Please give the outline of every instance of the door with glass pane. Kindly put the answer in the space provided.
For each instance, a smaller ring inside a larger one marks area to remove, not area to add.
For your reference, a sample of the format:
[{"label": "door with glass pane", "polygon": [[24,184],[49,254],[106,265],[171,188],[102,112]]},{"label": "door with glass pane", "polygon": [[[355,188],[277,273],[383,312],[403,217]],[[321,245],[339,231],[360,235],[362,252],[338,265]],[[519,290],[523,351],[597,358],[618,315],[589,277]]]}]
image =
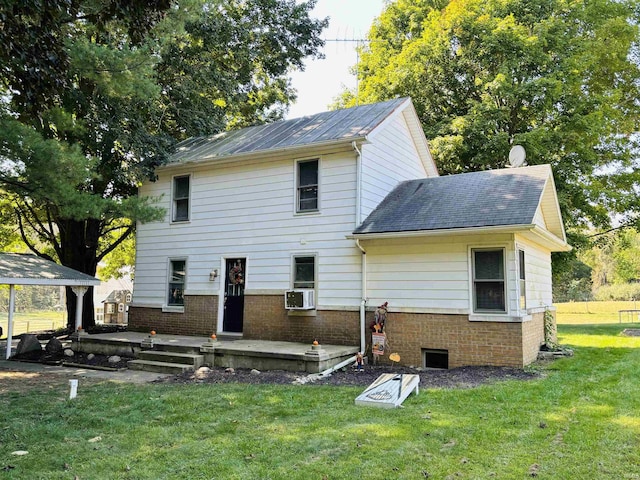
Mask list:
[{"label": "door with glass pane", "polygon": [[246,274],[246,258],[226,259],[225,278],[224,309],[223,320],[223,332],[240,333],[243,331],[244,293]]}]

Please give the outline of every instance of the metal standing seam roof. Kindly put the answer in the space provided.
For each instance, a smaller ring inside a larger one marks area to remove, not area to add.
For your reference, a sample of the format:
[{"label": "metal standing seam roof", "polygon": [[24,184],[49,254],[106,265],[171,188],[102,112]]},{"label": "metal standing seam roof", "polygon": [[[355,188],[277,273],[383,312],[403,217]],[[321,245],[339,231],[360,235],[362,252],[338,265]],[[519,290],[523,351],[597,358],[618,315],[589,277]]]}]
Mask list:
[{"label": "metal standing seam roof", "polygon": [[200,137],[188,139],[178,144],[168,163],[173,164],[218,158],[249,153],[300,147],[338,141],[350,141],[364,137],[370,133],[386,118],[409,99],[400,98],[389,101],[326,112],[304,117],[230,131],[207,137]]},{"label": "metal standing seam roof", "polygon": [[77,286],[91,286],[100,284],[100,280],[94,277],[31,254],[7,253],[0,253],[0,284],[27,285]]},{"label": "metal standing seam roof", "polygon": [[450,229],[533,224],[535,215],[547,181],[550,177],[552,171],[548,165],[484,171],[421,179],[402,182],[384,198],[378,206],[353,233],[362,234],[440,230]]}]

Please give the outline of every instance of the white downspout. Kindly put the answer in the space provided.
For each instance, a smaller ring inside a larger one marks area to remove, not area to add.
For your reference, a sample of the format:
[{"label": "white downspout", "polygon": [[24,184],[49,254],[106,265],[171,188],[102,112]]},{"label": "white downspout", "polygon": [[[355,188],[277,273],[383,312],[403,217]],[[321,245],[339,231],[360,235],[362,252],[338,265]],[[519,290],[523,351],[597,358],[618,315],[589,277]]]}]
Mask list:
[{"label": "white downspout", "polygon": [[13,319],[15,307],[15,285],[11,283],[10,288],[9,302],[8,313],[7,336],[7,342],[6,346],[5,359],[9,359],[11,355],[12,348],[13,334]]},{"label": "white downspout", "polygon": [[[366,274],[366,252],[360,244],[359,239],[356,239],[356,245],[362,253],[362,265],[361,270],[362,274],[361,291],[360,316],[360,351],[364,354],[366,347],[366,305],[367,301]],[[361,221],[362,171],[362,153],[358,148],[356,141],[352,141],[352,147],[357,154],[356,159],[356,200],[355,223],[356,228],[360,225]]]},{"label": "white downspout", "polygon": [[362,284],[361,289],[362,293],[362,297],[360,305],[360,351],[364,354],[366,347],[366,314],[367,292],[367,271],[366,252],[360,244],[359,239],[356,239],[356,246],[362,251]]}]

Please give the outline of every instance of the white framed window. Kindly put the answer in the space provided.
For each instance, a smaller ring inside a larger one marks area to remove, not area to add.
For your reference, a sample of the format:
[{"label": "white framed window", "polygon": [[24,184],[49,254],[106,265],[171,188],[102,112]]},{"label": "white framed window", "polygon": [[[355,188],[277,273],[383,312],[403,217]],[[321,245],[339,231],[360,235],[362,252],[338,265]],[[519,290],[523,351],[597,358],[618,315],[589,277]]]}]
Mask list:
[{"label": "white framed window", "polygon": [[293,256],[293,289],[314,289],[316,285],[315,275],[316,277],[316,255],[297,255]]},{"label": "white framed window", "polygon": [[127,303],[131,303],[132,301],[132,295],[131,293],[127,293],[125,298],[125,302]]},{"label": "white framed window", "polygon": [[506,313],[505,248],[484,248],[482,249],[472,249],[472,259],[473,311],[477,313]]},{"label": "white framed window", "polygon": [[310,160],[301,160],[296,162],[296,213],[313,212],[319,211],[319,159],[312,159]]},{"label": "white framed window", "polygon": [[518,279],[519,287],[519,304],[522,311],[526,310],[526,279],[525,258],[525,254],[524,250],[520,249],[518,251],[518,271],[519,281]]},{"label": "white framed window", "polygon": [[167,305],[172,306],[184,306],[184,293],[186,278],[186,259],[173,259],[169,261],[169,273],[168,290]]},{"label": "white framed window", "polygon": [[190,215],[190,175],[173,176],[172,203],[172,222],[182,222],[189,221]]},{"label": "white framed window", "polygon": [[114,304],[110,303],[109,303],[107,304],[106,305],[106,312],[107,314],[111,314],[115,313],[115,311]]},{"label": "white framed window", "polygon": [[118,304],[118,311],[119,313],[123,313],[125,310],[125,305],[123,303],[119,303],[121,304]]}]

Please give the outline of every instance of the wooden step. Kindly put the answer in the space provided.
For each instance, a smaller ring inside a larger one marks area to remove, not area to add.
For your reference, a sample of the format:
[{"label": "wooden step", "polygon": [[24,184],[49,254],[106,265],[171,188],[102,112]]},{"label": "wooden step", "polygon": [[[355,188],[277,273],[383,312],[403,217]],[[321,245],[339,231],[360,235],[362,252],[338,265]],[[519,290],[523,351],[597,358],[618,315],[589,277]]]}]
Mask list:
[{"label": "wooden step", "polygon": [[204,363],[204,356],[199,354],[174,352],[155,350],[144,350],[138,353],[139,359],[160,362],[190,365],[195,369],[199,368]]},{"label": "wooden step", "polygon": [[185,372],[194,370],[194,366],[181,363],[173,363],[160,361],[144,360],[132,360],[127,363],[129,369],[136,370],[141,370],[151,372],[171,374],[179,374]]}]

